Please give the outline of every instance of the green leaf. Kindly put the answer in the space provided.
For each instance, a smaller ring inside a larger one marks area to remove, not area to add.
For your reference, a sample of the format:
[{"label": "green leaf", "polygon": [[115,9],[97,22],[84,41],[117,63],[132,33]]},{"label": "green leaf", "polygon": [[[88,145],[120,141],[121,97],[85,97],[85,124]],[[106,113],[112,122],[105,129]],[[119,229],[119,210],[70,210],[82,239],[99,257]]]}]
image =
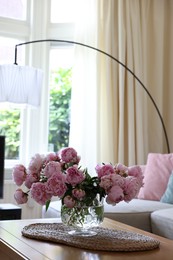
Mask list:
[{"label": "green leaf", "polygon": [[51,200],[50,200],[46,202],[46,212],[48,210]]}]

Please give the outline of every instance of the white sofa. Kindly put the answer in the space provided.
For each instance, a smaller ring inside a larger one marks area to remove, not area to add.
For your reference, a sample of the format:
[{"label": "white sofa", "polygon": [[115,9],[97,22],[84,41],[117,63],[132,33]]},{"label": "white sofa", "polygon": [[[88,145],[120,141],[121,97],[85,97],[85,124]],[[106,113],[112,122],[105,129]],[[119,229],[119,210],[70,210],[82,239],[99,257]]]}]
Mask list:
[{"label": "white sofa", "polygon": [[[141,229],[147,231],[160,235],[173,240],[173,154],[149,154],[148,157],[147,163],[145,166],[141,166],[143,170],[144,178],[144,186],[140,191],[138,197],[127,203],[123,201],[119,203],[115,206],[109,205],[105,202],[104,207],[105,217],[107,217],[124,223]],[[50,203],[49,209],[46,213],[44,206],[42,212],[42,217],[47,218],[52,218],[60,217],[61,201],[54,201]],[[170,189],[170,185],[172,185],[170,190],[172,191],[171,198],[172,199],[167,203],[160,200],[167,191],[168,185]],[[172,174],[172,179],[170,184],[169,181]]]}]

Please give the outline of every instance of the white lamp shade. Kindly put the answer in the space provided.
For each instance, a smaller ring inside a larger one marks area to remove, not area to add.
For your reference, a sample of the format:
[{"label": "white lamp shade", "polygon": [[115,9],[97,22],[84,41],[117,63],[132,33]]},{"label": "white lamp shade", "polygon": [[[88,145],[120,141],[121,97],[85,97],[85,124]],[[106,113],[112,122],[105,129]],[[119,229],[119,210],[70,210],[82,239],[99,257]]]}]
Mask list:
[{"label": "white lamp shade", "polygon": [[41,70],[31,67],[27,66],[9,65],[0,65],[0,102],[7,102],[21,104],[28,104],[32,106],[36,106],[36,107],[40,105],[41,93],[41,89],[43,76],[43,72]]}]

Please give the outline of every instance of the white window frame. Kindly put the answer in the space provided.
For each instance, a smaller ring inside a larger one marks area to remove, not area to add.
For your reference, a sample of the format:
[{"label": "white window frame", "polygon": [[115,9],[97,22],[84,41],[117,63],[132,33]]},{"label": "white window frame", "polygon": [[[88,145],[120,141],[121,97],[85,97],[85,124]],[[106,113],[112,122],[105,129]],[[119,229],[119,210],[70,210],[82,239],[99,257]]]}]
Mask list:
[{"label": "white window frame", "polygon": [[[23,109],[21,113],[21,129],[20,161],[14,160],[7,160],[5,164],[5,179],[11,179],[11,171],[13,166],[17,163],[22,163],[27,164],[32,156],[37,152],[39,153],[43,153],[47,152],[48,131],[49,109],[48,91],[49,71],[49,51],[51,43],[40,43],[38,44],[32,44],[26,45],[26,64],[40,68],[44,71],[44,76],[41,100],[41,106],[37,109]],[[18,21],[14,19],[4,18],[0,17],[0,36],[16,38],[24,42],[32,40],[45,39],[53,39],[74,40],[74,24],[64,23],[56,24],[50,23],[50,8],[51,0],[28,0],[27,9],[27,21]]]}]

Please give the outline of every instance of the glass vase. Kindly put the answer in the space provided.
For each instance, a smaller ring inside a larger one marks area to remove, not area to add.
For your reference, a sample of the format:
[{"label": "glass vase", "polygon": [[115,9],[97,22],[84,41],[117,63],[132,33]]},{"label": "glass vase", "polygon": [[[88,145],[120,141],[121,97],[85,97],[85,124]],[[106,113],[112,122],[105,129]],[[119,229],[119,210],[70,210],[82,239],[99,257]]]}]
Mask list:
[{"label": "glass vase", "polygon": [[75,207],[71,208],[69,208],[65,205],[61,205],[61,219],[64,224],[70,227],[71,227],[71,229],[68,233],[71,235],[86,236],[93,236],[97,234],[97,232],[92,230],[93,227],[97,227],[98,226],[103,222],[104,215],[104,211],[103,198],[101,201],[97,196],[90,205],[83,205],[83,203],[78,203]]}]

